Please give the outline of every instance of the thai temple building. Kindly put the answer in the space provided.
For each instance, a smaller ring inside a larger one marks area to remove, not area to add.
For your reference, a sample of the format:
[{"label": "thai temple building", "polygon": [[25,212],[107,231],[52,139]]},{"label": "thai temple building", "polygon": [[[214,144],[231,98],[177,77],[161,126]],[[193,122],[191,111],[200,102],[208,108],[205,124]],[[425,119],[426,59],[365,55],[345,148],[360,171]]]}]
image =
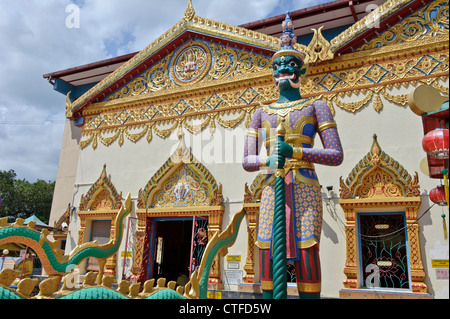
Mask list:
[{"label": "thai temple building", "polygon": [[[44,75],[57,92],[66,96],[66,121],[50,221],[51,226],[66,223],[69,227],[57,234],[67,255],[79,245],[96,240],[100,244],[108,243],[120,231],[123,235],[120,247],[106,262],[103,269],[107,275],[136,282],[156,278],[185,282],[200,265],[208,242],[234,222],[232,216],[243,210],[245,214],[233,244],[214,257],[208,280],[209,298],[248,297],[262,292],[261,277],[266,270],[260,263],[259,220],[266,175],[260,170],[250,172],[243,169],[244,151],[252,119],[257,110],[277,101],[279,94],[273,78],[272,57],[279,49],[286,14],[237,26],[197,16],[194,3],[189,0],[178,22],[141,51]],[[301,98],[325,102],[333,116],[343,150],[343,162],[337,166],[314,164],[319,183],[323,210],[320,240],[321,298],[449,298],[448,263],[448,206],[431,195],[440,184],[444,185],[448,163],[448,134],[446,160],[425,151],[422,145],[425,135],[438,128],[448,129],[449,23],[447,0],[338,0],[304,9],[287,8],[298,41],[292,47],[306,53],[300,89]],[[294,263],[288,260],[286,276],[289,297],[298,297]],[[121,228],[114,220],[129,193],[132,208]],[[87,258],[78,265],[80,272],[98,271],[100,266],[95,258]],[[308,142],[321,149],[324,141],[317,135]],[[259,151],[265,154],[267,145],[259,143]],[[308,233],[308,220],[302,230]]]}]

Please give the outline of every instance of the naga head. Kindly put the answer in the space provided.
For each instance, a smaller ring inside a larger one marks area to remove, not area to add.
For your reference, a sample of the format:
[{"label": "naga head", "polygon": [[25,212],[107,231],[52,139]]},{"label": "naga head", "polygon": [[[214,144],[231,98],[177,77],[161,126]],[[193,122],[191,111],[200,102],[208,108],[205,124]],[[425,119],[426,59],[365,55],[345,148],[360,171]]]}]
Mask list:
[{"label": "naga head", "polygon": [[283,34],[280,39],[281,48],[272,56],[272,67],[275,84],[280,92],[293,89],[298,89],[301,84],[301,76],[305,73],[306,69],[303,68],[304,64],[304,60],[306,56],[305,52],[297,50],[293,46],[296,42],[296,36],[293,32],[293,24],[288,12],[282,26],[283,28]]}]

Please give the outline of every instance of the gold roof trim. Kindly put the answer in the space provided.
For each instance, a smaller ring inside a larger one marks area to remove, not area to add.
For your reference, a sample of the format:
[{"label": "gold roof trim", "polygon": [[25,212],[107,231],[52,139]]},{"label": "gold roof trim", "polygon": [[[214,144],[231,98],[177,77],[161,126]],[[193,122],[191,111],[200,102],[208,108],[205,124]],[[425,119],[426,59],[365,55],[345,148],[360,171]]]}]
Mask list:
[{"label": "gold roof trim", "polygon": [[381,21],[404,6],[413,0],[388,0],[383,4],[376,9],[372,11],[367,15],[353,25],[331,40],[331,51],[334,53],[343,45],[360,34],[366,31],[372,27],[376,21]]},{"label": "gold roof trim", "polygon": [[[188,3],[188,7],[182,19],[132,58],[117,69],[71,104],[67,112],[66,116],[71,117],[74,111],[88,101],[90,97],[100,92],[108,86],[122,77],[128,72],[141,63],[152,54],[155,53],[166,45],[172,40],[187,30],[201,32],[213,36],[224,38],[249,45],[275,51],[279,48],[279,39],[275,37],[243,28],[197,16],[191,7],[193,5]],[[301,47],[306,50],[305,46],[299,45]]]}]

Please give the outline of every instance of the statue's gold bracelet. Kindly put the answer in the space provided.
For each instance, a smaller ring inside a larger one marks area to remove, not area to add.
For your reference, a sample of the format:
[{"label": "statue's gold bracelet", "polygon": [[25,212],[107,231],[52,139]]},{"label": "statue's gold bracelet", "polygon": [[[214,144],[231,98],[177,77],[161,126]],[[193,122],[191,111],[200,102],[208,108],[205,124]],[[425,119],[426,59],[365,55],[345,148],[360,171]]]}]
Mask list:
[{"label": "statue's gold bracelet", "polygon": [[293,153],[292,158],[299,160],[301,160],[303,156],[303,148],[301,147],[294,147],[293,149]]}]

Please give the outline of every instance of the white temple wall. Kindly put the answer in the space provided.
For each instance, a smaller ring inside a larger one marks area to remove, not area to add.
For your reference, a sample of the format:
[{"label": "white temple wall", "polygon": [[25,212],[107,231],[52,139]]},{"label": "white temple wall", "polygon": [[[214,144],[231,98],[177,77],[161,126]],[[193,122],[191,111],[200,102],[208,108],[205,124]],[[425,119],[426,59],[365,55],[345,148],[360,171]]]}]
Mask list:
[{"label": "white temple wall", "polygon": [[[375,133],[378,137],[378,142],[382,150],[395,159],[413,176],[418,171],[420,188],[423,195],[419,216],[429,207],[430,203],[427,193],[438,184],[437,180],[431,179],[420,170],[420,162],[425,156],[421,143],[423,136],[422,120],[407,107],[399,106],[383,99],[383,107],[379,114],[369,104],[356,113],[348,112],[335,106],[335,117],[344,151],[344,163],[338,167],[315,166],[325,197],[331,196],[330,205],[324,205],[324,219],[320,251],[322,270],[322,297],[339,297],[339,290],[343,288],[345,277],[343,271],[346,257],[345,222],[344,214],[338,202],[340,175],[345,180],[354,167],[370,150]],[[143,139],[134,144],[125,138],[122,147],[116,142],[107,147],[99,142],[96,150],[91,145],[79,151],[74,194],[74,206],[78,207],[81,195],[86,193],[100,175],[103,165],[107,165],[106,170],[118,192],[122,192],[123,199],[130,191],[135,210],[138,192],[165,162],[176,149],[179,142],[176,131],[169,137],[163,140],[154,133],[150,143]],[[225,209],[223,221],[223,229],[228,225],[233,214],[242,208],[245,182],[250,186],[257,174],[246,172],[241,165],[245,127],[243,122],[232,130],[225,129],[218,124],[212,137],[208,128],[195,135],[184,130],[186,146],[191,147],[196,159],[207,167],[218,183],[222,183]],[[431,259],[448,259],[448,241],[443,240],[441,208],[435,207],[419,221],[421,227],[422,255],[428,277],[426,281],[431,293],[439,297],[448,298],[448,281],[436,279],[435,269],[431,268]],[[245,276],[244,266],[247,253],[247,219],[243,220],[236,244],[228,250],[230,255],[241,255],[240,270]],[[70,238],[67,243],[67,250],[71,251],[77,243],[79,223],[75,215],[70,225]],[[394,94],[407,94],[415,88],[411,87],[397,89]],[[226,262],[223,258],[221,265],[222,279],[225,283]],[[323,147],[318,136],[315,143],[316,147]],[[352,97],[344,101],[358,100],[363,97]],[[332,186],[332,190],[328,193],[326,186]],[[119,256],[117,264],[121,266],[121,260]],[[237,287],[229,287],[232,291]],[[230,150],[234,151],[230,157]]]}]

